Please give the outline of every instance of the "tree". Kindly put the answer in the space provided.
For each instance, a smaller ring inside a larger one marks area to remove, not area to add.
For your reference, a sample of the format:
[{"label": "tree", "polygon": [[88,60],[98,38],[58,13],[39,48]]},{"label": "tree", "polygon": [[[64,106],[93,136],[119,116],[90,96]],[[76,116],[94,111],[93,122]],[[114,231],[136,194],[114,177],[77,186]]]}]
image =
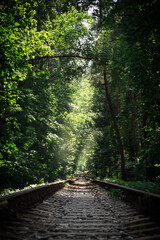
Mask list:
[{"label": "tree", "polygon": [[[159,2],[154,0],[149,2],[143,1],[85,1],[81,3],[76,1],[41,1],[37,3],[33,1],[8,0],[7,2],[3,1],[0,6],[1,62],[0,104],[1,116],[0,162],[1,184],[5,187],[11,186],[11,181],[15,187],[23,186],[35,182],[50,181],[74,172],[78,168],[87,167],[97,176],[114,175],[125,178],[125,169],[127,179],[144,178],[155,181],[159,174],[159,56],[159,27],[155,19],[159,19]],[[90,16],[81,9],[91,12]],[[83,84],[79,86],[80,78]]]}]

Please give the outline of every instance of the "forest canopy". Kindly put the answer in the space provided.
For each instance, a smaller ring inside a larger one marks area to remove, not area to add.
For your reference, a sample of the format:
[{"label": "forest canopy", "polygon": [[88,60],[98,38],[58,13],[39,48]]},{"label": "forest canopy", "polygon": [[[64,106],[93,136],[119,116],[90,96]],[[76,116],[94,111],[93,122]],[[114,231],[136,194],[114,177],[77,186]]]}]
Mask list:
[{"label": "forest canopy", "polygon": [[147,1],[131,0],[86,0],[82,1],[42,0],[2,0],[0,4],[0,184],[0,189],[7,188],[21,188],[30,184],[37,183],[50,182],[60,178],[64,179],[78,171],[88,171],[96,177],[105,178],[114,178],[145,181],[159,182],[160,178],[160,73],[159,65],[160,59],[160,2],[156,0]]}]

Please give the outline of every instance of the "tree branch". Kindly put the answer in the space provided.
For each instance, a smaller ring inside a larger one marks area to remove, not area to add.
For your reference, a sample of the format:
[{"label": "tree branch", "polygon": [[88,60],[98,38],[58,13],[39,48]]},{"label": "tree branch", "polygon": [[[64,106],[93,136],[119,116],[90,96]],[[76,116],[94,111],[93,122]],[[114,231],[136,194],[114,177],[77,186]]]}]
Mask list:
[{"label": "tree branch", "polygon": [[88,57],[77,55],[54,55],[50,56],[46,56],[36,57],[30,60],[33,60],[31,61],[44,59],[55,58],[77,58],[87,60],[95,60],[99,61],[103,58],[93,57]]}]

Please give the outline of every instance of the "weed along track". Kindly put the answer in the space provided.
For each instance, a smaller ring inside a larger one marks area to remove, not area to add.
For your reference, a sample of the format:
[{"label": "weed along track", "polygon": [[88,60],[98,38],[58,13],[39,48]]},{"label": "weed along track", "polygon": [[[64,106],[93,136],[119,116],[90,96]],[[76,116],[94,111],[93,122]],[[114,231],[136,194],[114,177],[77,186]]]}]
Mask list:
[{"label": "weed along track", "polygon": [[82,175],[74,182],[66,183],[64,187],[60,189],[42,202],[24,210],[15,211],[9,210],[11,209],[6,210],[7,217],[4,217],[1,222],[0,239],[8,240],[12,239],[31,240],[39,239],[48,240],[54,240],[58,239],[65,240],[69,239],[86,240],[97,239],[101,240],[106,239],[110,240],[113,239],[121,239],[125,240],[129,239],[144,240],[160,239],[160,228],[156,222],[141,214],[136,210],[123,202],[110,199],[107,194],[106,190],[102,189],[96,183],[89,183]]}]

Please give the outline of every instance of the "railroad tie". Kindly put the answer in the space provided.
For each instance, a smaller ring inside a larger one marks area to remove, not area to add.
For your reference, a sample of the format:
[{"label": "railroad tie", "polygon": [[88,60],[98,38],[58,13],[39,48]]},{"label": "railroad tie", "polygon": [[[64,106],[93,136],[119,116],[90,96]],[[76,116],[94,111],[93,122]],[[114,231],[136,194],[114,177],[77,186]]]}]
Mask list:
[{"label": "railroad tie", "polygon": [[79,240],[89,240],[96,239],[101,240],[105,239],[109,240],[118,239],[127,240],[131,239],[142,240],[149,240],[160,239],[160,228],[156,222],[147,217],[146,217],[130,206],[123,202],[110,199],[107,195],[106,191],[95,184],[89,182],[82,176],[73,183],[68,183],[60,190],[59,190],[47,199],[33,207],[20,211],[13,217],[9,219],[5,219],[2,223],[0,231],[0,239],[7,240],[17,239],[18,240],[33,240],[37,239],[50,240],[66,240],[70,239]]}]

